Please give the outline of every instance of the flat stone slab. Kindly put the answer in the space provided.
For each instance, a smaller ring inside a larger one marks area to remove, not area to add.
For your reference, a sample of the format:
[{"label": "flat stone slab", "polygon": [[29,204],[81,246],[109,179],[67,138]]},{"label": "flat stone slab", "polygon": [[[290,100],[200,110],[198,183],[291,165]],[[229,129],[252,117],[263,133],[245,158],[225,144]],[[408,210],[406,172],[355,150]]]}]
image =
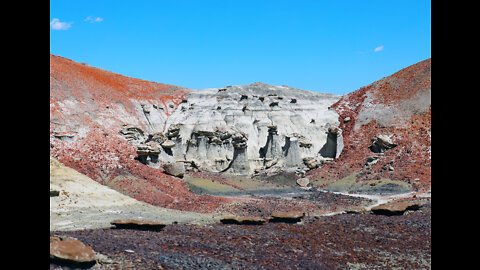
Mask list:
[{"label": "flat stone slab", "polygon": [[288,212],[280,211],[275,211],[271,213],[270,223],[271,222],[280,222],[295,223],[301,221],[301,219],[305,216],[305,212],[295,211],[286,211]]},{"label": "flat stone slab", "polygon": [[166,224],[158,222],[148,221],[143,221],[131,219],[121,219],[110,222],[110,224],[115,226],[114,229],[126,229],[145,230],[158,231],[162,229],[166,226]]},{"label": "flat stone slab", "polygon": [[220,219],[220,221],[224,224],[230,224],[249,225],[260,225],[266,222],[268,220],[258,217],[249,217],[229,216],[225,216]]},{"label": "flat stone slab", "polygon": [[407,202],[395,202],[382,204],[371,208],[371,210],[373,214],[382,215],[403,215],[405,211],[410,210],[415,210],[413,211],[420,209],[423,205],[422,203],[418,202],[411,202],[405,201]]},{"label": "flat stone slab", "polygon": [[84,245],[81,241],[71,238],[67,237],[55,236],[51,236],[50,239],[50,258],[55,262],[61,264],[77,266],[93,266],[96,262],[96,257],[93,249],[89,246]]}]

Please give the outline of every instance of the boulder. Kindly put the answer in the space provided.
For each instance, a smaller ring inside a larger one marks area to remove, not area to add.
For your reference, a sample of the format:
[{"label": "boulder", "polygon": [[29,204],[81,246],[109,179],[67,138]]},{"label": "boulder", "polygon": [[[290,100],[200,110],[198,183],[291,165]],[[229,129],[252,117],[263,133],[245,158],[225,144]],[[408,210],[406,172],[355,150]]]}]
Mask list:
[{"label": "boulder", "polygon": [[184,163],[180,162],[176,162],[172,163],[168,163],[162,166],[165,171],[165,173],[176,177],[183,177],[185,173],[185,168]]},{"label": "boulder", "polygon": [[132,229],[141,230],[158,231],[162,229],[166,226],[166,224],[152,221],[143,221],[131,219],[118,219],[120,220],[115,220],[109,223],[115,227],[112,228],[117,229]]},{"label": "boulder", "polygon": [[153,141],[149,141],[149,142],[144,143],[137,146],[137,151],[136,151],[138,155],[156,155],[160,154],[160,149],[159,144]]},{"label": "boulder", "polygon": [[390,135],[377,135],[372,138],[372,143],[369,147],[369,149],[373,152],[378,153],[382,153],[387,150],[395,147],[396,145],[392,140]]},{"label": "boulder", "polygon": [[376,156],[368,156],[364,165],[364,169],[365,168],[369,167],[368,168],[377,163],[378,163],[378,157]]},{"label": "boulder", "polygon": [[50,237],[50,259],[55,262],[64,264],[85,265],[94,265],[96,262],[96,257],[93,249],[89,246],[84,245],[81,241],[73,238],[58,236]]}]

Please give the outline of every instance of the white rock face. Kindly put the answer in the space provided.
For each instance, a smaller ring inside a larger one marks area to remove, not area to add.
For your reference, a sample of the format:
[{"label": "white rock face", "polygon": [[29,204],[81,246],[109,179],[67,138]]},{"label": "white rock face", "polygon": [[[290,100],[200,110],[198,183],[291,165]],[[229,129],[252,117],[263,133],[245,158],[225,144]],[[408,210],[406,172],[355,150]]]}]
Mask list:
[{"label": "white rock face", "polygon": [[[308,158],[335,158],[340,154],[343,143],[341,132],[338,128],[338,114],[330,106],[339,100],[340,96],[323,93],[319,93],[283,86],[277,86],[260,83],[253,84],[196,90],[186,95],[184,101],[164,123],[156,123],[150,118],[150,126],[162,127],[167,138],[175,143],[171,154],[177,161],[188,160],[200,165],[202,169],[210,171],[222,171],[240,174],[250,174],[276,159],[276,166],[293,167],[305,167],[303,159]],[[338,133],[333,135],[332,130]]]}]

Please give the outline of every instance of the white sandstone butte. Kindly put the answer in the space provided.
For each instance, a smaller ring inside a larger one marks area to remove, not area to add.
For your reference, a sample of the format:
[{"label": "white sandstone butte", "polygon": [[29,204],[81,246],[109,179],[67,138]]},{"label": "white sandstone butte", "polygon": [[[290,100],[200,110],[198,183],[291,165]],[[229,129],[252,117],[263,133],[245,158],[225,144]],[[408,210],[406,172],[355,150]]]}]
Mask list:
[{"label": "white sandstone butte", "polygon": [[192,91],[185,96],[182,102],[168,118],[149,118],[149,114],[144,114],[148,134],[161,134],[162,139],[157,141],[161,145],[161,141],[169,140],[168,147],[160,147],[160,153],[155,149],[151,158],[142,160],[149,166],[158,167],[158,160],[166,162],[188,162],[208,171],[250,175],[256,170],[261,170],[271,166],[283,168],[300,168],[311,167],[339,156],[343,148],[343,141],[341,131],[338,127],[339,123],[339,116],[331,107],[341,96],[325,93],[320,93],[284,86],[277,86],[261,83],[254,83],[249,85],[228,86],[224,88],[212,88]]}]

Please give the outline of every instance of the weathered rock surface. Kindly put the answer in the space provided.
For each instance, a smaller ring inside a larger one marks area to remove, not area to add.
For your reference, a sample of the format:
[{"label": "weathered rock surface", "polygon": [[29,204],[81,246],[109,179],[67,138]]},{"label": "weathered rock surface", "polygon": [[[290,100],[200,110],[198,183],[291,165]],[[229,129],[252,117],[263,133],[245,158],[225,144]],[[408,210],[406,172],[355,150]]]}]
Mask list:
[{"label": "weathered rock surface", "polygon": [[185,173],[185,167],[183,163],[179,162],[176,162],[172,163],[164,164],[163,167],[166,173],[173,176],[178,177],[183,177]]},{"label": "weathered rock surface", "polygon": [[263,218],[257,217],[249,217],[241,216],[243,217],[237,216],[223,216],[225,217],[221,217],[220,220],[223,224],[233,224],[252,225],[260,225],[266,222],[267,221]]},{"label": "weathered rock surface", "polygon": [[383,153],[383,152],[396,146],[396,145],[392,140],[391,136],[390,136],[382,134],[373,137],[371,146],[369,147],[372,152],[379,153]]},{"label": "weathered rock surface", "polygon": [[84,264],[95,264],[95,260],[96,258],[93,249],[89,246],[84,245],[81,241],[68,237],[52,236],[54,237],[50,237],[50,258],[55,261],[58,261],[63,263]]},{"label": "weathered rock surface", "polygon": [[[236,174],[251,174],[255,171],[266,167],[269,162],[276,160],[278,167],[305,167],[304,159],[317,160],[324,158],[337,158],[343,150],[343,140],[339,126],[338,115],[329,107],[341,97],[331,94],[317,93],[284,86],[277,86],[260,83],[255,84],[196,90],[190,89],[190,93],[186,94],[176,110],[166,119],[156,118],[161,122],[153,123],[154,119],[148,119],[150,126],[162,127],[162,129],[144,131],[139,127],[132,127],[131,123],[124,127],[119,134],[137,147],[138,160],[151,167],[158,168],[159,163],[179,161],[193,162],[206,171],[225,172]],[[306,167],[310,169],[322,165],[318,162]],[[156,133],[163,134],[156,140],[152,139]]]},{"label": "weathered rock surface", "polygon": [[406,202],[394,202],[382,204],[371,208],[372,213],[379,215],[400,215],[404,214],[405,211],[410,210],[417,210],[421,208],[423,203],[408,201]]}]

